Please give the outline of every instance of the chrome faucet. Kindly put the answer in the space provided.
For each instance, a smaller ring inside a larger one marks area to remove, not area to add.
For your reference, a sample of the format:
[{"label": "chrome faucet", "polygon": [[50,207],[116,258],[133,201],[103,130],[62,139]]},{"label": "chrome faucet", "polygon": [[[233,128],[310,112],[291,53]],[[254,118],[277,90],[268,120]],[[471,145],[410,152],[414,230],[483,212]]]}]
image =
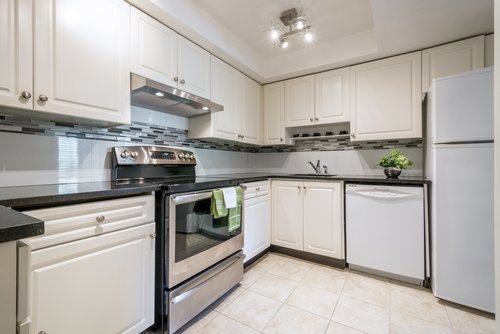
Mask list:
[{"label": "chrome faucet", "polygon": [[316,174],[320,174],[321,172],[321,165],[320,160],[317,160],[316,166],[310,161],[307,162],[312,166],[312,167],[314,170]]}]

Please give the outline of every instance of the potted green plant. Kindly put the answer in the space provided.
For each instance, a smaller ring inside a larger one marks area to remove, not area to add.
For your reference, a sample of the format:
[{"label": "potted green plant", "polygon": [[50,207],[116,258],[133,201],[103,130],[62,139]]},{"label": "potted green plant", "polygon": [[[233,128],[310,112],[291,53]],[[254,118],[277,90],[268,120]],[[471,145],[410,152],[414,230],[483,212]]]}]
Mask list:
[{"label": "potted green plant", "polygon": [[408,168],[414,163],[406,157],[399,149],[393,149],[388,156],[382,157],[378,165],[384,168],[384,174],[389,178],[397,178],[401,174],[402,170]]}]

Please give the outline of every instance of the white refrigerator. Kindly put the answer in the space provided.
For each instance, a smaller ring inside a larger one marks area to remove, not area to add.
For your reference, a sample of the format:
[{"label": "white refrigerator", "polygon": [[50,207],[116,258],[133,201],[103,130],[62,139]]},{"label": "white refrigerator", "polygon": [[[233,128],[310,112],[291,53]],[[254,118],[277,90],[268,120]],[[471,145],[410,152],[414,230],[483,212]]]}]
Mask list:
[{"label": "white refrigerator", "polygon": [[431,284],[434,295],[439,298],[493,313],[495,309],[494,300],[494,268],[493,167],[493,67],[483,69],[433,80],[431,91],[428,96],[425,166],[426,177],[432,181],[430,198],[431,226]]}]

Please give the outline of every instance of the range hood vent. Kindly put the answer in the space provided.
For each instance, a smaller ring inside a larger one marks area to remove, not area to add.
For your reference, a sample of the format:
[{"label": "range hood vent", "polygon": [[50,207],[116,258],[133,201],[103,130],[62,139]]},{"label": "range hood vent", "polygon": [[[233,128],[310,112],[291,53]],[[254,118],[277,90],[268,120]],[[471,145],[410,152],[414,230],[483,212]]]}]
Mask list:
[{"label": "range hood vent", "polygon": [[223,106],[209,100],[173,87],[162,84],[135,74],[131,74],[131,104],[137,106],[185,117],[192,117],[213,112],[223,111]]}]

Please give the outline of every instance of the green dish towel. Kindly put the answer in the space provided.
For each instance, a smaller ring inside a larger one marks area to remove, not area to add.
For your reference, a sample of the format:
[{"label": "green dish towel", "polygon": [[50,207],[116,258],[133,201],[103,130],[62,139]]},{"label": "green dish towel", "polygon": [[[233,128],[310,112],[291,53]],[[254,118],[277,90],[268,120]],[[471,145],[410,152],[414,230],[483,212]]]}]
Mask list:
[{"label": "green dish towel", "polygon": [[214,190],[212,193],[211,206],[210,211],[212,216],[216,219],[228,216],[228,232],[238,229],[241,225],[241,212],[242,196],[242,192],[241,187],[236,187],[237,201],[237,206],[234,208],[227,209],[224,202],[224,199],[222,190]]}]

